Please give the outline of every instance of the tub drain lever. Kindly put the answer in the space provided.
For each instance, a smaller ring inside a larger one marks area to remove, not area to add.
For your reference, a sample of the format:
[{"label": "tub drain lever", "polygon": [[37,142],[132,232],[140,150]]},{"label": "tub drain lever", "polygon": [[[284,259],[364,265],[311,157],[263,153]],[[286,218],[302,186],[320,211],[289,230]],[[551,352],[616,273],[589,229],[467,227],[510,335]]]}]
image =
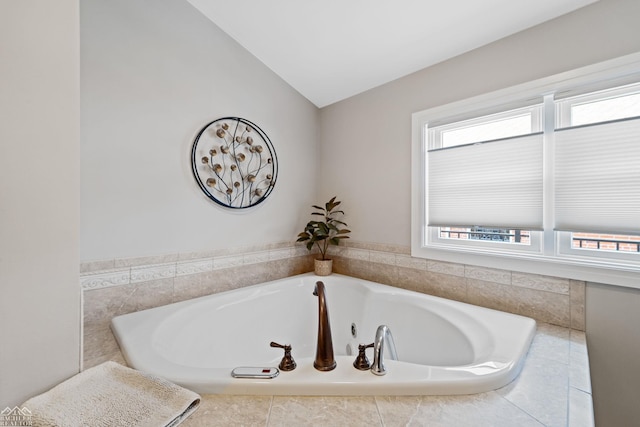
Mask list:
[{"label": "tub drain lever", "polygon": [[371,348],[375,345],[372,343],[367,345],[359,344],[358,349],[359,353],[353,364],[354,367],[359,370],[368,370],[371,366],[369,361],[366,356],[365,352],[367,348]]},{"label": "tub drain lever", "polygon": [[279,369],[283,371],[291,371],[295,369],[297,365],[291,355],[291,351],[292,349],[291,345],[285,345],[279,344],[275,342],[271,342],[270,345],[271,347],[280,348],[284,349],[284,356],[281,361],[279,365]]}]

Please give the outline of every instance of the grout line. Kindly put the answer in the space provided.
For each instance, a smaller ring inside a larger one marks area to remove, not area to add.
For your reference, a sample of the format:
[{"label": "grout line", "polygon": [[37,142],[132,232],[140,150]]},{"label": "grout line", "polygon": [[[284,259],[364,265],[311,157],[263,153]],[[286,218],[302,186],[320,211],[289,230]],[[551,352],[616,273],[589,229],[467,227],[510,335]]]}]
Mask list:
[{"label": "grout line", "polygon": [[373,396],[374,400],[374,405],[375,405],[379,420],[380,426],[383,427],[384,427],[384,423],[383,418],[381,414],[380,409],[378,405],[378,396]]},{"label": "grout line", "polygon": [[274,398],[274,397],[272,394],[270,397],[269,407],[267,411],[267,415],[266,422],[265,426],[268,427],[270,423],[270,420],[272,409]]}]

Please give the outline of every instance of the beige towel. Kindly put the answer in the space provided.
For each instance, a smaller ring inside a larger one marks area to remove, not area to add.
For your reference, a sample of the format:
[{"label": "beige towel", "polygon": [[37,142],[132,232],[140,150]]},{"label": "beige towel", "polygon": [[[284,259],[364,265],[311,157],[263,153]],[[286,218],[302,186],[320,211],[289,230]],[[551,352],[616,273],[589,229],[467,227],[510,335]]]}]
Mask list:
[{"label": "beige towel", "polygon": [[134,370],[113,362],[106,362],[78,374],[40,395],[33,397],[24,403],[23,407],[31,411],[33,426],[79,427],[84,426],[96,427],[137,426],[176,426],[197,409],[200,402],[199,395],[161,378]]}]

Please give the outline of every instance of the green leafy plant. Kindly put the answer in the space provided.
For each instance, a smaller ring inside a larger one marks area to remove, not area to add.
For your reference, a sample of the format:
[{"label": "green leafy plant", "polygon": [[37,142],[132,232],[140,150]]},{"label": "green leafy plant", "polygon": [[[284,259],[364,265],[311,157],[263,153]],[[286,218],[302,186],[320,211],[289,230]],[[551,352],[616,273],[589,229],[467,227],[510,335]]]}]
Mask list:
[{"label": "green leafy plant", "polygon": [[316,210],[310,214],[323,217],[323,219],[317,221],[313,220],[309,221],[305,227],[304,231],[298,234],[297,242],[306,242],[306,247],[310,252],[315,244],[321,255],[321,260],[327,260],[327,250],[330,244],[338,245],[340,240],[350,237],[346,235],[352,231],[346,228],[347,224],[335,218],[338,215],[344,215],[344,211],[335,209],[342,203],[336,200],[335,195],[323,207],[315,205],[311,206]]}]

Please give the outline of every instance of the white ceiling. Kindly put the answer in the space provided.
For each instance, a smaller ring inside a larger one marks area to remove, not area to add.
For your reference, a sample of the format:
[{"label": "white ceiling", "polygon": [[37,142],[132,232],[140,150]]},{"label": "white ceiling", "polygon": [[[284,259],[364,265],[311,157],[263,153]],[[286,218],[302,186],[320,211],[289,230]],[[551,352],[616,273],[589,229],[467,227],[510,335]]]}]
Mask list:
[{"label": "white ceiling", "polygon": [[325,106],[484,45],[574,10],[598,0],[324,0],[320,2],[307,0],[187,0],[228,34],[318,107]]}]

